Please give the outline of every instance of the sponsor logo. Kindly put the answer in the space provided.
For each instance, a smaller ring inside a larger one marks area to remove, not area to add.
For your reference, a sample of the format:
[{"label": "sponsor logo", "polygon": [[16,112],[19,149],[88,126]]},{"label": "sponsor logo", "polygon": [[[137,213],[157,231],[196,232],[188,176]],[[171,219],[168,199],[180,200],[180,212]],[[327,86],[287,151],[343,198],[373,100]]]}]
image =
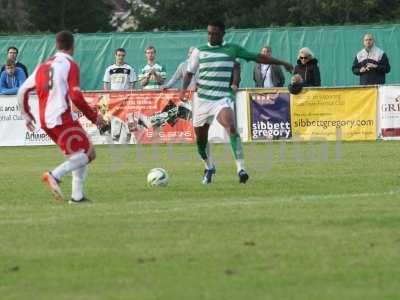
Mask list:
[{"label": "sponsor logo", "polygon": [[381,105],[381,111],[384,112],[400,112],[400,95],[394,98],[392,103],[385,103]]},{"label": "sponsor logo", "polygon": [[29,144],[30,143],[36,143],[34,144],[41,143],[47,143],[51,142],[51,140],[46,133],[41,130],[42,129],[38,129],[32,132],[30,131],[26,131],[25,138],[25,143]]},{"label": "sponsor logo", "polygon": [[283,138],[288,139],[291,135],[291,127],[289,122],[284,122],[276,123],[259,121],[257,122],[252,124],[252,133],[253,139],[265,138],[269,139],[278,138]]},{"label": "sponsor logo", "polygon": [[279,94],[268,94],[262,93],[258,94],[254,93],[255,94],[251,94],[252,100],[257,102],[262,105],[268,104],[269,105],[274,105],[279,96]]}]

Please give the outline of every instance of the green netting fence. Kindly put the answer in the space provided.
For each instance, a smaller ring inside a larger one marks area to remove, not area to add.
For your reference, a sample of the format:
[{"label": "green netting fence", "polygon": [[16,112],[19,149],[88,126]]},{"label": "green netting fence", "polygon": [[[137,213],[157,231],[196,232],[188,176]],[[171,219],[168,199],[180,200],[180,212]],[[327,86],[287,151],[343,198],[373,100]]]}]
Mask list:
[{"label": "green netting fence", "polygon": [[[346,86],[358,84],[358,77],[354,76],[351,71],[352,62],[356,54],[362,47],[362,38],[364,34],[369,32],[374,34],[376,39],[376,45],[381,48],[387,53],[393,70],[387,75],[387,83],[400,83],[400,70],[397,66],[400,62],[400,25],[362,25],[358,26],[339,26],[315,27],[250,29],[228,30],[225,40],[239,44],[257,53],[262,46],[269,45],[273,48],[273,55],[295,63],[298,49],[305,46],[309,47],[315,54],[319,62],[323,86]],[[126,61],[138,71],[145,63],[144,49],[149,45],[154,45],[157,49],[157,60],[166,66],[168,79],[172,76],[178,64],[186,58],[187,49],[191,46],[205,44],[207,37],[206,31],[184,31],[180,32],[122,33],[76,34],[76,48],[74,57],[81,67],[81,84],[84,90],[96,90],[102,88],[102,80],[105,68],[114,62],[114,52],[116,48],[122,47],[127,50]],[[6,60],[6,49],[13,44],[18,47],[20,51],[19,60],[28,66],[29,71],[33,70],[35,66],[54,53],[54,35],[37,35],[33,36],[0,36],[0,60]],[[253,87],[252,73],[254,64],[244,62],[242,68],[242,87]],[[286,74],[287,82],[290,75]]]}]

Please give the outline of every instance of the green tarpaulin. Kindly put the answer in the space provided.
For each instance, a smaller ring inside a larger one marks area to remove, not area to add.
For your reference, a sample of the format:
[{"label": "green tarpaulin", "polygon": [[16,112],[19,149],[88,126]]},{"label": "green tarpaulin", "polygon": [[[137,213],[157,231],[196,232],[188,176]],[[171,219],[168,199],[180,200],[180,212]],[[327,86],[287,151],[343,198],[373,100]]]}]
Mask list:
[{"label": "green tarpaulin", "polygon": [[[351,71],[352,63],[356,54],[362,47],[362,38],[364,34],[370,32],[376,36],[376,45],[381,48],[387,53],[393,70],[387,75],[387,83],[400,83],[400,71],[398,67],[400,58],[400,25],[375,25],[371,26],[348,26],[256,29],[240,30],[228,30],[225,40],[237,43],[257,53],[263,45],[270,45],[273,49],[273,55],[295,63],[298,49],[305,46],[309,47],[315,54],[319,62],[323,86],[345,86],[358,84],[358,77],[354,76]],[[126,61],[138,71],[145,63],[144,48],[149,45],[154,45],[157,49],[157,60],[167,68],[167,78],[171,77],[179,63],[186,58],[187,49],[191,46],[201,45],[206,42],[207,36],[206,31],[189,31],[183,32],[125,33],[111,33],[77,34],[75,58],[81,67],[81,84],[84,90],[102,89],[102,80],[105,68],[114,61],[114,52],[117,47],[124,47],[127,51]],[[54,53],[54,35],[44,35],[40,36],[0,36],[0,59],[5,61],[7,46],[16,45],[20,51],[19,59],[28,66],[29,71],[33,70],[36,65]],[[242,71],[242,87],[253,87],[252,72],[254,64],[243,62]],[[287,82],[290,75],[286,74]]]}]

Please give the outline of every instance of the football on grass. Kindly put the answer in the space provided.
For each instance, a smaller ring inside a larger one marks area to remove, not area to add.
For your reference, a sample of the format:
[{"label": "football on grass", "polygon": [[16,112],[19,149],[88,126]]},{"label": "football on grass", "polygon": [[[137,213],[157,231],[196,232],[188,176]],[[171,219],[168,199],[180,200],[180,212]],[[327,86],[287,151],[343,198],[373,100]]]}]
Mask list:
[{"label": "football on grass", "polygon": [[168,173],[162,168],[154,168],[150,170],[147,176],[147,183],[151,186],[165,186],[168,184],[169,178]]}]

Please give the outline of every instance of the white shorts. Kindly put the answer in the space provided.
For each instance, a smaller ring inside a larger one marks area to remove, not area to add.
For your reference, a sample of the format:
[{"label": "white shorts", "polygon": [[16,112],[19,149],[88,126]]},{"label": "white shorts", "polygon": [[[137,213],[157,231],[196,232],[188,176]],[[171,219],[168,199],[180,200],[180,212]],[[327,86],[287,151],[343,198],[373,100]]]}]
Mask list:
[{"label": "white shorts", "polygon": [[216,101],[207,100],[203,100],[196,98],[193,102],[193,127],[201,127],[207,124],[211,124],[214,119],[219,113],[223,108],[231,108],[232,102],[231,98],[224,98],[220,100]]}]

